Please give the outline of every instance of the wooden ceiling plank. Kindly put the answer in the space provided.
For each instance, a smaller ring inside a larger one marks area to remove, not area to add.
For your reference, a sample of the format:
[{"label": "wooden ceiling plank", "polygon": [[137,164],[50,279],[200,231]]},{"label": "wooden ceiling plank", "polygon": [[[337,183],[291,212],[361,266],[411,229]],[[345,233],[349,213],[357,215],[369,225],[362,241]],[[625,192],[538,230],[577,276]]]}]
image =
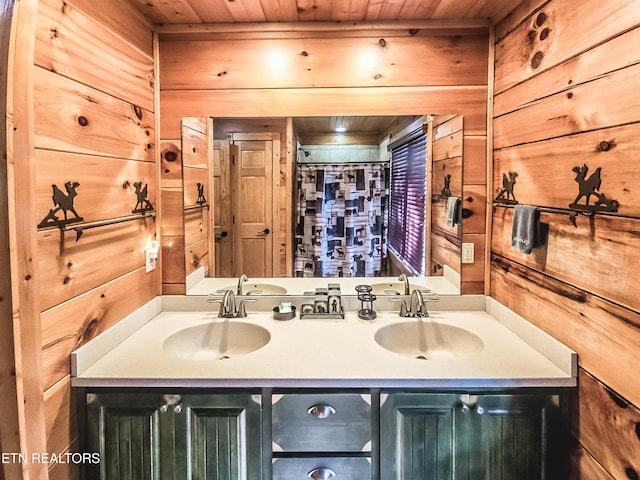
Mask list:
[{"label": "wooden ceiling plank", "polygon": [[231,23],[235,21],[233,16],[227,7],[229,4],[228,0],[217,0],[199,1],[191,0],[191,6],[193,9],[202,20],[204,24],[209,23],[220,22]]},{"label": "wooden ceiling plank", "polygon": [[294,22],[298,20],[298,12],[295,0],[262,0],[262,7],[267,22]]}]

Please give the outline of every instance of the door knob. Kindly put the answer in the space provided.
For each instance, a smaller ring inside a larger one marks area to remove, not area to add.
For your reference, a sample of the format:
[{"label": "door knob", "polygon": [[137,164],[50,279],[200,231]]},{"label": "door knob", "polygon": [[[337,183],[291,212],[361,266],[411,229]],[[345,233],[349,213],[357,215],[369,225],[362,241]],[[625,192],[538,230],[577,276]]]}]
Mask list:
[{"label": "door knob", "polygon": [[270,233],[270,229],[269,228],[265,228],[263,231],[257,232],[260,234],[265,234],[265,235]]}]

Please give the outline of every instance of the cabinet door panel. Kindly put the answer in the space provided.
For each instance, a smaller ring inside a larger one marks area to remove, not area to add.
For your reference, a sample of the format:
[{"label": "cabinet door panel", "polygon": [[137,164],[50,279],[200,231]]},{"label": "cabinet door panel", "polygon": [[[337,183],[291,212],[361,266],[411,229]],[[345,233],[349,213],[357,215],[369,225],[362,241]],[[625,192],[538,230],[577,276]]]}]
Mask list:
[{"label": "cabinet door panel", "polygon": [[101,464],[87,466],[89,471],[88,478],[99,478],[103,480],[117,479],[122,480],[159,480],[159,436],[160,420],[159,413],[160,399],[155,396],[137,396],[133,395],[103,396],[89,395],[87,407],[88,417],[88,451],[100,453]]},{"label": "cabinet door panel", "polygon": [[490,395],[479,397],[475,410],[476,416],[482,436],[480,443],[483,461],[484,478],[494,480],[520,479],[525,480],[539,480],[545,478],[544,472],[546,460],[543,453],[545,440],[548,433],[546,428],[547,422],[545,418],[549,413],[548,397],[542,396]]},{"label": "cabinet door panel", "polygon": [[260,478],[261,460],[261,447],[260,404],[254,402],[249,395],[196,395],[183,397],[183,413],[187,415],[187,432],[190,449],[189,457],[192,465],[192,480],[256,480]]},{"label": "cabinet door panel", "polygon": [[444,480],[453,478],[453,468],[452,447],[454,422],[453,417],[457,396],[450,395],[398,394],[400,395],[390,395],[381,408],[380,441],[381,459],[381,478],[401,480]]}]

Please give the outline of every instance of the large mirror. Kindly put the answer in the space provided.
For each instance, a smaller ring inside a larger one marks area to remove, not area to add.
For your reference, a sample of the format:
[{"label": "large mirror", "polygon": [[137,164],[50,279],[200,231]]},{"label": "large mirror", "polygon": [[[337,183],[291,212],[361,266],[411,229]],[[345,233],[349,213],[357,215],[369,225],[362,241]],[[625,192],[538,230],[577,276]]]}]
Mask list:
[{"label": "large mirror", "polygon": [[[273,118],[213,118],[200,120],[213,128],[200,130],[207,135],[206,160],[190,160],[184,164],[185,212],[185,232],[196,231],[210,235],[211,254],[208,263],[203,265],[190,259],[187,245],[187,293],[202,294],[203,288],[192,288],[203,276],[229,282],[245,274],[251,279],[294,279],[305,278],[346,279],[366,277],[398,277],[402,274],[419,277],[443,277],[452,287],[449,294],[459,288],[460,276],[463,119],[460,115],[382,116],[281,117]],[[192,119],[183,123],[183,152],[187,157],[195,154],[193,131]],[[206,180],[194,181],[190,165],[208,165]],[[206,204],[211,210],[211,215],[200,215],[205,184],[211,201]],[[274,282],[261,282],[262,293],[280,294]],[[213,226],[202,225],[212,218]]]}]

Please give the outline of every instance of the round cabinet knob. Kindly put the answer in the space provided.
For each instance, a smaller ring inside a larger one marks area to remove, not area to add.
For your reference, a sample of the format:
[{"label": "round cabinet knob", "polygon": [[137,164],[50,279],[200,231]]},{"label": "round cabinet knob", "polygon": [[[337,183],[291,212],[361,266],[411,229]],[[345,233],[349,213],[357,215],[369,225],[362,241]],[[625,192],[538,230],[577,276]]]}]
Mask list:
[{"label": "round cabinet knob", "polygon": [[319,404],[320,405],[315,405],[311,407],[307,410],[307,413],[319,419],[323,419],[328,417],[336,413],[335,408],[329,405]]},{"label": "round cabinet knob", "polygon": [[168,405],[164,404],[166,405],[159,406],[161,407],[159,408],[160,412],[165,413],[168,411]]},{"label": "round cabinet knob", "polygon": [[484,408],[480,406],[476,406],[476,410],[477,414],[482,415],[485,413],[485,409]]},{"label": "round cabinet knob", "polygon": [[263,231],[257,232],[260,234],[264,234],[266,235],[270,233],[270,229],[269,228],[265,228]]},{"label": "round cabinet knob", "polygon": [[180,404],[178,404],[174,406],[174,412],[178,414],[181,413],[182,409],[182,405]]},{"label": "round cabinet knob", "polygon": [[465,413],[469,413],[470,409],[470,406],[468,404],[464,403],[462,403],[461,408],[462,413],[467,414]]},{"label": "round cabinet knob", "polygon": [[329,468],[321,467],[322,468],[317,468],[308,472],[307,476],[314,480],[327,480],[332,478],[336,476],[335,472]]}]

